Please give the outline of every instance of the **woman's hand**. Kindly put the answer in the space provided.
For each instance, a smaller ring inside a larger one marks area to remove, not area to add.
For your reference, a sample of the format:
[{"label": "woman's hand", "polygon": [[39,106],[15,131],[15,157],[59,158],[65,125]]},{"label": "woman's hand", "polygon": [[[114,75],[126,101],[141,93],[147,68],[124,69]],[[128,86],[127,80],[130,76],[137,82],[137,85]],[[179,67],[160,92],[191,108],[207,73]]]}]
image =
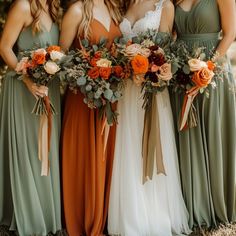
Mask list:
[{"label": "woman's hand", "polygon": [[43,97],[48,95],[48,87],[44,86],[38,86],[27,77],[26,76],[23,80],[23,81],[28,89],[37,100],[39,97]]}]

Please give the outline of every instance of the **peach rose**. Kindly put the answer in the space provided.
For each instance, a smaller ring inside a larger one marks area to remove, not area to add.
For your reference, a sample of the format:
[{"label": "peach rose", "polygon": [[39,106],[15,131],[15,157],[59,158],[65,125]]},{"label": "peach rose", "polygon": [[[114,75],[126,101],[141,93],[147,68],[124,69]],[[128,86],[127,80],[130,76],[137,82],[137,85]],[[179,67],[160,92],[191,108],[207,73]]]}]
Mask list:
[{"label": "peach rose", "polygon": [[52,61],[48,61],[44,66],[45,71],[49,74],[52,75],[53,75],[59,71],[60,69],[60,68],[56,63]]},{"label": "peach rose", "polygon": [[97,59],[96,65],[99,67],[111,67],[112,63],[110,60],[106,59],[99,59],[98,61]]},{"label": "peach rose", "polygon": [[188,62],[190,69],[190,71],[194,72],[197,71],[201,70],[203,68],[207,68],[207,63],[201,60],[197,59],[190,59]]},{"label": "peach rose", "polygon": [[154,64],[151,66],[151,72],[157,72],[159,70],[159,66],[158,66]]},{"label": "peach rose", "polygon": [[143,47],[139,44],[132,44],[128,46],[127,46],[125,50],[125,54],[129,57],[133,57],[139,54],[142,48]]},{"label": "peach rose", "polygon": [[172,64],[167,63],[163,64],[163,65],[159,67],[159,71],[158,78],[164,81],[169,81],[172,77],[173,76],[171,70],[171,65]]},{"label": "peach rose", "polygon": [[193,78],[192,76],[192,81],[200,88],[206,87],[211,81],[214,76],[214,72],[210,70],[207,68],[203,68],[199,71],[194,73]]},{"label": "peach rose", "polygon": [[25,74],[28,72],[26,71],[29,66],[29,59],[28,57],[24,57],[19,61],[21,62],[18,62],[16,67],[15,70],[17,73],[21,73],[21,71],[24,75]]}]

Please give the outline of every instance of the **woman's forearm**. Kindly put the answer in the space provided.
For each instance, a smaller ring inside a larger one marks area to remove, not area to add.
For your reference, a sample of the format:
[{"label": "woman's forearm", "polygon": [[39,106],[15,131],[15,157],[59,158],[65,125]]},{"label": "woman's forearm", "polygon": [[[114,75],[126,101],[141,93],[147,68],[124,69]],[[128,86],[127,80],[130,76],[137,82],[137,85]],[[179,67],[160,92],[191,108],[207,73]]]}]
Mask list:
[{"label": "woman's forearm", "polygon": [[16,66],[18,61],[17,58],[12,49],[2,48],[0,46],[0,53],[3,59],[8,66],[9,68],[14,69],[15,69]]},{"label": "woman's forearm", "polygon": [[216,50],[219,56],[224,56],[232,43],[234,41],[235,37],[235,36],[234,32],[233,32],[229,34],[224,36],[223,37],[218,46]]}]

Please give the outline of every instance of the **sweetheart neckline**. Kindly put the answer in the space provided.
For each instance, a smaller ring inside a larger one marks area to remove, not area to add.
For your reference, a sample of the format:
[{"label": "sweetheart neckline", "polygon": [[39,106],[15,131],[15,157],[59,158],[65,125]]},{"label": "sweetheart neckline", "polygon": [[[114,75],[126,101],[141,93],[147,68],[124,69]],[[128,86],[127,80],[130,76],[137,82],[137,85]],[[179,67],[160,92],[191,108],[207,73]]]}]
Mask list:
[{"label": "sweetheart neckline", "polygon": [[128,22],[131,29],[132,30],[135,28],[136,24],[143,20],[147,17],[147,15],[151,13],[155,13],[157,9],[157,5],[159,4],[161,0],[157,2],[153,5],[155,5],[155,9],[154,10],[150,10],[146,12],[144,16],[134,22],[134,24],[132,25],[129,19],[126,17],[123,18],[123,22],[125,20]]}]

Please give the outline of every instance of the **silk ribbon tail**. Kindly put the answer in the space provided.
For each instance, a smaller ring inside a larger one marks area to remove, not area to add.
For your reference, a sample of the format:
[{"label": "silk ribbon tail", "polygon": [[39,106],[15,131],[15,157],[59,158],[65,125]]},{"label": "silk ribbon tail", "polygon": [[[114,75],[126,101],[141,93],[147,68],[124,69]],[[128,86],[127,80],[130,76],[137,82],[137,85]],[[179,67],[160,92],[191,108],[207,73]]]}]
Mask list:
[{"label": "silk ribbon tail", "polygon": [[46,114],[44,114],[40,116],[39,136],[38,142],[38,146],[39,150],[38,151],[39,155],[39,159],[41,162],[41,176],[47,176],[49,172],[49,168],[48,151],[48,119]]},{"label": "silk ribbon tail", "polygon": [[192,106],[194,99],[195,98],[199,91],[199,90],[200,89],[197,88],[193,89],[189,94],[188,91],[184,98],[184,101],[181,113],[180,132],[181,131],[185,128],[187,127],[187,122],[190,110],[191,110],[191,106]]}]

